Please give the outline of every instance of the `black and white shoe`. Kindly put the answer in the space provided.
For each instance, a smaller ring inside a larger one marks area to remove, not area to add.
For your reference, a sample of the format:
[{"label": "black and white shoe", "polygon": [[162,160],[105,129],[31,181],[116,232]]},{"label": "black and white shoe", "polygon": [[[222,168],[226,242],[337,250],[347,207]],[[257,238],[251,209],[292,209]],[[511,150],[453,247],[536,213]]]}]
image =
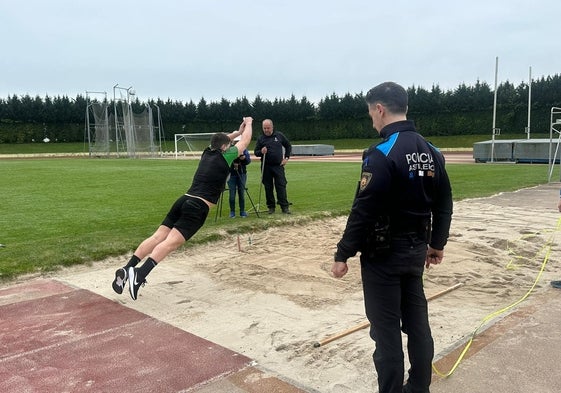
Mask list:
[{"label": "black and white shoe", "polygon": [[146,280],[141,281],[143,282],[138,282],[138,274],[137,270],[139,269],[133,267],[129,267],[128,273],[129,285],[129,289],[132,300],[136,300],[140,286],[144,286],[146,282]]},{"label": "black and white shoe", "polygon": [[112,284],[112,287],[115,292],[121,295],[124,289],[124,288],[127,281],[127,272],[124,268],[120,268],[116,270],[115,274],[115,278]]}]

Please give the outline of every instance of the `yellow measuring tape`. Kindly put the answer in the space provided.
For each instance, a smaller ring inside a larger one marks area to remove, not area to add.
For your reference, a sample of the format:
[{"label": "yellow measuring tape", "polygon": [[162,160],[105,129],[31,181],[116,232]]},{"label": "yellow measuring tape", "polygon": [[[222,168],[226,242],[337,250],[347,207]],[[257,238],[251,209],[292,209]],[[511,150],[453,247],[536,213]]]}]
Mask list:
[{"label": "yellow measuring tape", "polygon": [[[470,338],[458,358],[449,372],[445,373],[439,371],[433,363],[432,367],[435,373],[441,377],[446,378],[453,374],[467,353],[475,337],[483,325],[488,321],[501,314],[502,314],[516,306],[526,299],[534,289],[541,277],[549,259],[555,233],[560,231],[561,225],[561,219],[559,217],[555,231],[553,231],[549,239],[540,250],[536,253],[532,259],[535,258],[545,250],[544,258],[542,262],[540,270],[529,290],[520,299],[508,306],[490,314],[485,317],[477,328],[473,332]],[[511,267],[512,258],[507,267],[507,268]]]}]

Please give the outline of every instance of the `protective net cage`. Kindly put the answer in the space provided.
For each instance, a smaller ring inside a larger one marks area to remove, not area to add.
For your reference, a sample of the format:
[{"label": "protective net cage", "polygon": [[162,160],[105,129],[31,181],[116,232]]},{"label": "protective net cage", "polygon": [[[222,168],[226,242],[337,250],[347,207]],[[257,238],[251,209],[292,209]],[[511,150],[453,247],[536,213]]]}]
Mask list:
[{"label": "protective net cage", "polygon": [[89,148],[89,154],[102,155],[108,155],[110,151],[110,144],[111,140],[110,135],[110,130],[108,112],[108,105],[107,101],[99,102],[95,101],[90,103],[87,105],[86,116],[86,129]]},{"label": "protective net cage", "polygon": [[118,154],[126,152],[127,156],[133,158],[140,158],[144,156],[153,157],[161,153],[161,125],[159,120],[155,123],[152,109],[149,105],[145,105],[141,112],[135,113],[132,109],[131,105],[125,101],[115,102],[114,109],[114,113],[110,123],[114,123],[116,139],[116,148]]},{"label": "protective net cage", "polygon": [[188,154],[194,156],[200,156],[203,150],[210,145],[210,140],[214,133],[192,133],[190,134],[175,134],[175,156],[177,159],[180,155],[184,156]]},{"label": "protective net cage", "polygon": [[130,100],[121,98],[114,101],[112,111],[110,109],[107,100],[99,101],[88,101],[86,112],[86,130],[90,156],[98,156],[114,154],[118,156],[125,155],[131,158],[154,157],[161,155],[161,143],[163,135],[163,128],[159,109],[155,104],[156,112],[156,117],[151,106],[147,104],[143,106],[140,112],[134,112]]}]

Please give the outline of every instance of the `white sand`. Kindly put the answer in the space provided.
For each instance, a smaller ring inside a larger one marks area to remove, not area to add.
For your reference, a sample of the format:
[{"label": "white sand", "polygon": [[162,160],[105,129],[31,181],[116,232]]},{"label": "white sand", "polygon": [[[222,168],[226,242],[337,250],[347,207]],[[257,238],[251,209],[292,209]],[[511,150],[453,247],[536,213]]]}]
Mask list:
[{"label": "white sand", "polygon": [[[59,280],[94,292],[254,359],[258,367],[291,381],[310,391],[341,393],[357,393],[378,391],[371,356],[374,346],[368,335],[368,329],[363,329],[318,348],[312,346],[317,341],[365,322],[358,258],[349,259],[349,274],[339,281],[329,276],[332,256],[346,221],[344,217],[299,225],[270,229],[264,232],[240,236],[240,252],[236,237],[207,245],[189,248],[176,252],[158,266],[148,277],[148,284],[140,290],[138,301],[132,301],[127,293],[116,295],[111,288],[114,270],[124,264],[128,256],[64,270],[52,275]],[[429,307],[437,357],[441,357],[465,340],[488,314],[506,307],[522,297],[531,287],[539,272],[560,215],[556,208],[559,184],[550,184],[482,199],[456,202],[450,238],[442,264],[427,271],[425,279],[427,297],[459,283],[463,286],[429,302]],[[559,265],[560,247],[554,242],[545,271],[535,290],[541,292],[551,279],[561,279]]]}]

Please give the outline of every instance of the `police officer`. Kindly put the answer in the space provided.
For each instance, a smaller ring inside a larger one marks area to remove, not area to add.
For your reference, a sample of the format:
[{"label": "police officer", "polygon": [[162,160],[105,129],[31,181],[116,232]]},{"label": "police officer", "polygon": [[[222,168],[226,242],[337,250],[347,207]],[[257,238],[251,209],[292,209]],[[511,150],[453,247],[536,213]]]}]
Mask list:
[{"label": "police officer", "polygon": [[257,139],[254,151],[255,156],[261,157],[262,183],[265,189],[266,201],[269,215],[274,213],[276,204],[274,193],[274,189],[276,189],[277,201],[280,206],[283,213],[290,214],[289,205],[286,188],[287,182],[285,174],[285,166],[289,159],[292,151],[292,146],[288,139],[281,133],[274,130],[272,119],[265,119],[262,123],[262,128],[263,134]]},{"label": "police officer", "polygon": [[[442,262],[444,246],[447,242],[452,214],[452,193],[442,154],[416,131],[412,122],[407,120],[408,98],[406,90],[395,82],[385,82],[371,89],[366,96],[370,118],[383,140],[364,152],[361,177],[343,236],[337,245],[332,271],[333,276],[339,278],[348,272],[346,261],[360,251],[361,272],[366,314],[370,322],[370,334],[376,345],[373,357],[380,393],[428,393],[431,380],[431,368],[434,351],[434,346],[428,319],[428,310],[422,279],[424,268]],[[408,335],[408,352],[410,364],[407,381],[404,386],[404,358],[401,331]]]}]

